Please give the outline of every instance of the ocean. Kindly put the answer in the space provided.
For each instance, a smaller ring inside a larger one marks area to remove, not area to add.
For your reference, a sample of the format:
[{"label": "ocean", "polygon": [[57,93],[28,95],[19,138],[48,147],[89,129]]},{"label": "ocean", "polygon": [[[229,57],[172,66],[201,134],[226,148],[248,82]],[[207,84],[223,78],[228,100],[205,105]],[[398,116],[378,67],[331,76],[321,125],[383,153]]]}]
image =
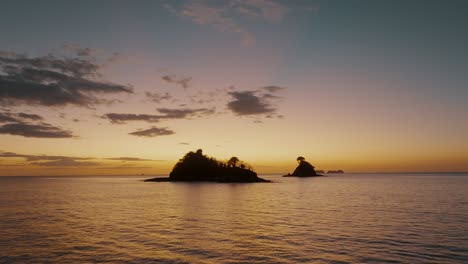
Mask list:
[{"label": "ocean", "polygon": [[468,174],[433,173],[429,174],[346,174],[312,178],[284,178],[277,175],[260,175],[274,183],[252,183],[248,184],[143,182],[141,177],[0,177],[0,263],[439,263],[468,263]]}]

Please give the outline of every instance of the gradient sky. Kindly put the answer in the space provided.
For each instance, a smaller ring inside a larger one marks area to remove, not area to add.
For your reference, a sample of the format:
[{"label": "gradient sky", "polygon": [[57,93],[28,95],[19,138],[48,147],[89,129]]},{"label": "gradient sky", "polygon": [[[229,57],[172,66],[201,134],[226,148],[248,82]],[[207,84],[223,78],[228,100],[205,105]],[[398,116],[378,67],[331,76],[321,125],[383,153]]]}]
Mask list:
[{"label": "gradient sky", "polygon": [[318,1],[242,0],[220,1],[6,1],[0,5],[0,175],[48,175],[167,174],[178,159],[191,150],[202,148],[206,154],[222,159],[236,156],[249,163],[260,173],[289,172],[294,170],[296,157],[300,155],[322,170],[341,169],[351,172],[468,171],[468,29],[468,1]]}]

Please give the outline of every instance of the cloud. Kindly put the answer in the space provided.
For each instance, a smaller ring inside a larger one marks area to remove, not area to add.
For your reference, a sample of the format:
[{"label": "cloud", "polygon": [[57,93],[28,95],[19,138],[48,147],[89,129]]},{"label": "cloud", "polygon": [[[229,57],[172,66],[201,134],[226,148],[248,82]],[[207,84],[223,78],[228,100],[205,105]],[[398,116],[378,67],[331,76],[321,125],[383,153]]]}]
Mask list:
[{"label": "cloud", "polygon": [[100,75],[99,71],[100,67],[92,58],[77,57],[71,58],[59,58],[52,55],[32,58],[14,53],[8,53],[4,52],[0,54],[0,101],[13,105],[22,104],[50,106],[62,106],[70,104],[80,106],[89,106],[108,102],[110,101],[99,96],[104,94],[133,93],[132,88],[128,86],[97,80]]},{"label": "cloud", "polygon": [[242,45],[250,46],[255,44],[255,36],[250,32],[239,25],[234,19],[231,8],[228,6],[217,6],[204,2],[188,1],[179,9],[172,6],[166,5],[167,9],[180,17],[190,19],[194,23],[201,25],[210,25],[220,32],[229,32],[237,34],[240,36]]},{"label": "cloud", "polygon": [[246,116],[263,115],[267,118],[278,117],[280,116],[274,114],[278,111],[276,104],[277,100],[282,99],[281,96],[276,95],[276,93],[285,89],[285,88],[277,86],[266,86],[256,90],[238,91],[231,91],[227,92],[232,98],[232,100],[228,102],[227,106],[231,111],[237,115],[242,116]]},{"label": "cloud", "polygon": [[15,122],[22,122],[19,120],[26,120],[39,121],[43,120],[43,117],[39,115],[33,114],[29,114],[21,112],[19,113],[15,113],[7,112],[1,113],[0,111],[0,123]]},{"label": "cloud", "polygon": [[185,89],[189,87],[190,86],[190,82],[192,79],[192,77],[179,77],[175,75],[166,75],[160,78],[165,81],[170,83],[174,83],[180,85]]},{"label": "cloud", "polygon": [[244,15],[256,18],[261,17],[266,21],[272,23],[278,23],[282,21],[286,14],[290,12],[290,8],[287,7],[275,1],[269,0],[251,0],[247,1],[235,0],[231,2],[231,6],[235,7],[236,11]]},{"label": "cloud", "polygon": [[152,101],[156,103],[159,103],[165,100],[170,100],[174,98],[167,92],[165,94],[153,93],[149,92],[145,92],[145,95]]},{"label": "cloud", "polygon": [[101,163],[89,161],[77,161],[76,159],[67,157],[63,157],[63,158],[57,160],[42,162],[33,162],[29,164],[34,165],[40,166],[61,167],[71,167],[90,166],[96,166],[101,164]]},{"label": "cloud", "polygon": [[148,166],[138,166],[134,165],[124,164],[124,165],[117,166],[105,167],[98,168],[101,169],[132,169],[149,169],[154,167]]},{"label": "cloud", "polygon": [[189,108],[181,109],[159,108],[157,108],[158,111],[163,114],[162,119],[180,119],[194,117],[200,117],[214,114],[215,113],[215,109],[214,108],[208,109],[209,108],[188,109]]},{"label": "cloud", "polygon": [[132,157],[119,157],[117,158],[107,158],[108,160],[123,161],[158,161],[160,160],[144,159]]},{"label": "cloud", "polygon": [[28,155],[17,154],[13,152],[1,152],[0,155],[0,157],[7,158],[14,158],[19,157],[24,158],[30,156]]},{"label": "cloud", "polygon": [[238,115],[253,115],[273,113],[277,110],[271,105],[263,98],[256,95],[256,91],[240,91],[238,92],[229,92],[228,94],[232,96],[233,100],[228,103],[228,108],[233,112]]},{"label": "cloud", "polygon": [[282,87],[276,86],[266,86],[261,88],[262,89],[263,89],[267,91],[267,92],[274,93],[281,91],[285,89],[287,89]]},{"label": "cloud", "polygon": [[184,142],[182,142],[178,144],[182,145],[190,145],[190,143]]},{"label": "cloud", "polygon": [[143,130],[139,130],[128,134],[142,137],[154,137],[167,135],[171,135],[175,134],[175,132],[166,128],[151,127],[150,129]]},{"label": "cloud", "polygon": [[65,159],[82,160],[91,160],[95,158],[83,157],[75,157],[63,156],[59,156],[39,155],[24,155],[13,153],[16,154],[16,157],[22,157],[24,158],[28,161],[52,161]]},{"label": "cloud", "polygon": [[163,120],[177,119],[181,119],[195,117],[199,117],[213,114],[215,113],[215,109],[200,108],[196,109],[187,109],[189,108],[181,109],[161,108],[157,108],[157,110],[160,114],[159,115],[141,114],[115,113],[108,113],[102,116],[102,118],[109,119],[111,123],[116,124],[124,124],[129,121],[142,121],[150,123],[156,123]]},{"label": "cloud", "polygon": [[221,99],[223,99],[219,97],[222,96],[223,92],[221,89],[221,92],[218,88],[214,90],[197,90],[195,94],[189,96],[190,102],[194,104],[200,104],[204,105],[209,104]]},{"label": "cloud", "polygon": [[91,56],[94,51],[92,49],[88,48],[78,48],[76,51],[77,55],[81,57],[86,57]]},{"label": "cloud", "polygon": [[70,138],[74,137],[71,131],[63,130],[64,129],[56,127],[46,123],[37,124],[33,124],[21,122],[15,123],[10,123],[0,126],[0,134],[5,134],[16,135],[25,137],[46,138]]},{"label": "cloud", "polygon": [[19,113],[18,116],[19,117],[23,119],[28,119],[32,120],[37,121],[43,120],[43,117],[39,115],[35,114]]},{"label": "cloud", "polygon": [[65,166],[87,166],[100,165],[96,162],[86,161],[93,158],[80,158],[76,157],[58,156],[36,155],[31,155],[19,154],[12,152],[0,152],[0,157],[5,158],[22,158],[29,162],[30,165],[45,166],[56,166],[60,167]]},{"label": "cloud", "polygon": [[128,114],[112,113],[108,113],[101,117],[107,119],[109,119],[111,123],[116,124],[124,124],[129,121],[143,121],[151,123],[155,123],[160,121],[161,117],[160,115],[137,114]]},{"label": "cloud", "polygon": [[221,32],[229,32],[239,35],[241,40],[241,44],[245,46],[251,46],[255,44],[256,38],[254,34],[244,26],[241,26],[246,19],[251,19],[263,21],[269,23],[280,23],[283,19],[291,10],[284,5],[272,0],[251,0],[247,1],[235,0],[231,0],[221,4],[215,1],[211,2],[205,1],[188,1],[180,7],[166,5],[166,9],[180,17],[190,19],[193,23],[201,25],[209,25]]},{"label": "cloud", "polygon": [[20,113],[4,112],[0,112],[0,123],[7,123],[0,126],[0,134],[6,134],[22,136],[26,137],[49,138],[68,138],[73,137],[72,132],[51,125],[43,122],[38,122],[43,120],[42,116],[34,114],[29,114],[21,112]]},{"label": "cloud", "polygon": [[[21,158],[26,160],[27,164],[39,166],[60,167],[71,167],[86,166],[90,166],[105,165],[101,162],[98,162],[99,158],[85,157],[59,156],[37,155],[33,155],[19,154],[12,152],[0,152],[0,158]],[[157,161],[162,161],[160,160],[144,159],[133,157],[118,157],[116,158],[104,158],[104,160],[119,161],[127,161],[126,166],[132,166],[131,162],[150,161],[154,162]]]},{"label": "cloud", "polygon": [[17,122],[18,120],[9,113],[0,113],[0,123],[13,122]]}]

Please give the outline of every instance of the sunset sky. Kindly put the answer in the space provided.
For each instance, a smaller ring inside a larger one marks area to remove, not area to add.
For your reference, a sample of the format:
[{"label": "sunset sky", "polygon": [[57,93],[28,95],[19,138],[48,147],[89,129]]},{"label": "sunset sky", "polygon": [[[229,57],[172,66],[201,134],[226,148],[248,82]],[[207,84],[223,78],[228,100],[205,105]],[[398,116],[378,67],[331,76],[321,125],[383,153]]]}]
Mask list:
[{"label": "sunset sky", "polygon": [[297,156],[303,156],[320,170],[340,169],[357,172],[468,171],[468,1],[358,1],[306,0],[154,1],[7,1],[0,5],[0,175],[108,175],[167,174],[178,159],[191,150],[202,148],[206,154],[223,160],[235,156],[251,164],[258,173],[285,173],[294,170]]}]

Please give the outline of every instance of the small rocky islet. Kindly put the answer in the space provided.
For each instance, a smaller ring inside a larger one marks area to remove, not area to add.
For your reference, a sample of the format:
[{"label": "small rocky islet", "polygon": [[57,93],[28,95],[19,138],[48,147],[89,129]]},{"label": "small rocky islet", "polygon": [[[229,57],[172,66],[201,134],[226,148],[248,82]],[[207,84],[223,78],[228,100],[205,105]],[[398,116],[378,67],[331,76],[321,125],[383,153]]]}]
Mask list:
[{"label": "small rocky islet", "polygon": [[170,174],[169,177],[163,177],[148,179],[144,181],[151,182],[207,182],[230,183],[243,183],[266,182],[271,182],[269,181],[258,177],[256,172],[254,172],[250,166],[236,157],[232,157],[227,161],[221,161],[203,154],[202,150],[200,149],[195,152],[192,151],[188,153],[181,159],[177,162]]},{"label": "small rocky islet", "polygon": [[304,157],[301,156],[296,159],[299,164],[292,174],[287,173],[289,174],[282,176],[285,177],[310,177],[323,176],[322,174],[318,174],[315,170],[315,168],[313,165],[306,161]]}]

